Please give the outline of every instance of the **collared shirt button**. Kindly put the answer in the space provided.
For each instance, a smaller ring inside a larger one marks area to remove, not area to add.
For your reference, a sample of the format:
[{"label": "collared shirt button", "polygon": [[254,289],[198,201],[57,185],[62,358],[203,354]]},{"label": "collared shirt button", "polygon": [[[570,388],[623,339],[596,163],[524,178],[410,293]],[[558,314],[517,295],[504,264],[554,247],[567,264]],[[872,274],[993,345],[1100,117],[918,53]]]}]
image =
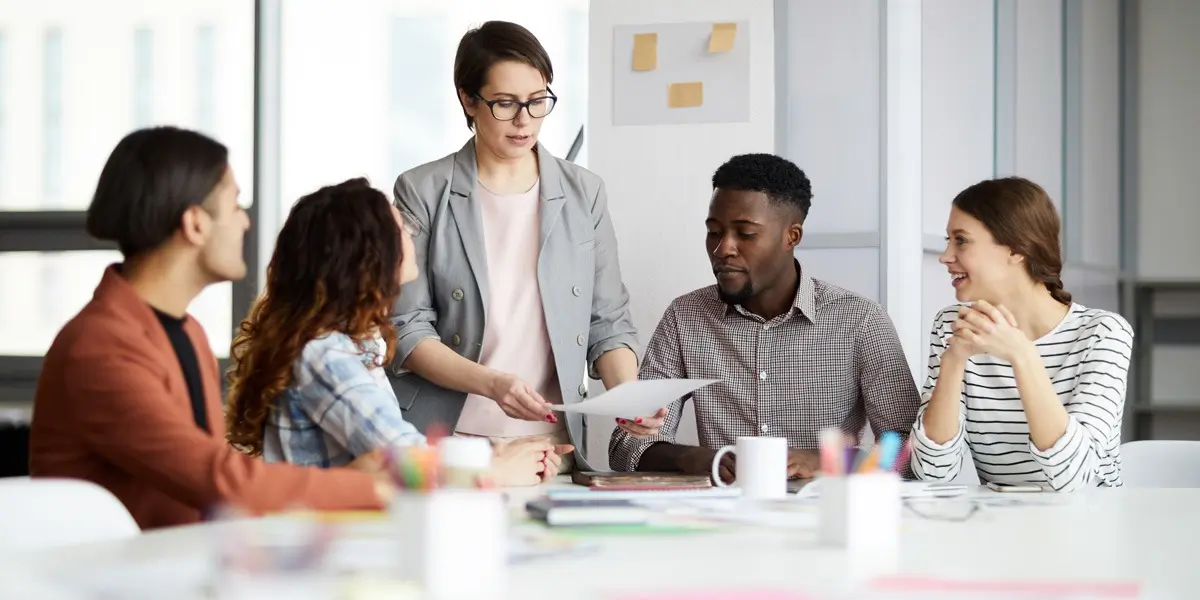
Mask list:
[{"label": "collared shirt button", "polygon": [[768,432],[768,425],[766,424],[762,424],[760,430],[761,428],[761,432],[765,434],[766,433]]},{"label": "collared shirt button", "polygon": [[451,295],[454,301],[459,301],[463,300],[464,296],[464,292],[460,289],[453,290]]},{"label": "collared shirt button", "polygon": [[581,334],[576,337],[576,341],[579,346],[583,346],[584,345],[586,341],[586,337],[582,334]]},{"label": "collared shirt button", "polygon": [[461,336],[457,334],[454,334],[451,339],[451,343],[454,347],[458,347],[461,343]]},{"label": "collared shirt button", "polygon": [[587,385],[585,384],[581,384],[578,389],[578,394],[582,397],[586,397],[587,393]]},{"label": "collared shirt button", "polygon": [[759,379],[762,380],[766,380],[767,378],[767,372],[765,371],[760,371],[759,375]]},{"label": "collared shirt button", "polygon": [[764,324],[763,329],[765,330],[769,330],[771,326],[770,324]]},{"label": "collared shirt button", "polygon": [[579,286],[574,286],[573,285],[572,290],[573,295],[577,297],[581,296],[582,292],[582,288]]}]

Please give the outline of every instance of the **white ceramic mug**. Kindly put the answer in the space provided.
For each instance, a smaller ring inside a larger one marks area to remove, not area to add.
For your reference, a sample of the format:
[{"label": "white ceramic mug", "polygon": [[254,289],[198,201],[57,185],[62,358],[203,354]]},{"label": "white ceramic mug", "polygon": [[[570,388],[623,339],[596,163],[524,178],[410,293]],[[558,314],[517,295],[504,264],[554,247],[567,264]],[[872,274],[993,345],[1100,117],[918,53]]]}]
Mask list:
[{"label": "white ceramic mug", "polygon": [[788,452],[787,439],[780,437],[765,437],[746,436],[737,438],[736,445],[725,446],[718,451],[712,463],[712,479],[720,487],[730,487],[720,478],[719,469],[721,460],[726,453],[733,452],[736,456],[736,480],[734,485],[742,490],[743,496],[749,498],[784,498],[787,494],[787,470]]}]

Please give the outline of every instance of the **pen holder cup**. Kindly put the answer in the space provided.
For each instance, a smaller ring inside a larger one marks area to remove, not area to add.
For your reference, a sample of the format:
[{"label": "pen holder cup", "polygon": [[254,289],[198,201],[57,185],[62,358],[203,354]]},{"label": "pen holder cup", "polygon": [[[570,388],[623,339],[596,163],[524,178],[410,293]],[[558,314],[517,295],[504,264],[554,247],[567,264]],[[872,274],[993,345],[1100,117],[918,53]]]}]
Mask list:
[{"label": "pen holder cup", "polygon": [[425,598],[443,600],[503,598],[507,584],[508,556],[508,521],[504,497],[500,492],[459,489],[441,489],[428,492],[401,492],[389,508],[399,536],[398,559],[399,577],[422,586]]},{"label": "pen holder cup", "polygon": [[898,555],[902,506],[900,476],[892,471],[829,477],[820,482],[820,538],[822,545],[843,548],[853,555],[876,555],[884,559]]}]

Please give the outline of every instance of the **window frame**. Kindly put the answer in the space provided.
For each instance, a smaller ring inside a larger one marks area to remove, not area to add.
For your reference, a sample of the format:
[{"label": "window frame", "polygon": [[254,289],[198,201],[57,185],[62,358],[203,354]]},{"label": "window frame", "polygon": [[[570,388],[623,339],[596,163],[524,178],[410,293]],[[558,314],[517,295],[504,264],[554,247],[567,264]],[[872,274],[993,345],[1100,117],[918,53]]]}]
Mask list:
[{"label": "window frame", "polygon": [[[260,236],[260,231],[276,231],[279,218],[279,160],[280,84],[281,0],[254,0],[254,36],[253,177],[254,201],[247,210],[253,225],[246,234],[242,253],[247,265],[247,277],[233,283],[231,313],[235,330],[260,292],[264,268],[274,241],[274,236]],[[29,251],[40,252],[70,252],[116,249],[116,245],[91,238],[86,231],[86,210],[48,210],[44,211],[0,211],[0,253]],[[0,408],[31,408],[44,356],[0,355]],[[230,359],[220,359],[222,373],[228,368]]]}]

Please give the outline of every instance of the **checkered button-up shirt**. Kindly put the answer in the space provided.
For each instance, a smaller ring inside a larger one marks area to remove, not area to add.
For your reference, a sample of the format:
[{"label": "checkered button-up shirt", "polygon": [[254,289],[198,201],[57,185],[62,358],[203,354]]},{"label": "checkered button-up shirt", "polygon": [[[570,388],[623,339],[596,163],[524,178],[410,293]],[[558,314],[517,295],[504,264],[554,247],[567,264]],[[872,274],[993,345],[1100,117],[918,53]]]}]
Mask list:
[{"label": "checkered button-up shirt", "polygon": [[[893,324],[877,303],[802,273],[791,310],[767,322],[739,306],[731,307],[722,302],[714,285],[677,298],[669,307],[649,343],[638,379],[692,378],[720,380],[692,393],[700,444],[711,449],[734,443],[738,436],[786,436],[790,448],[817,449],[820,431],[836,426],[857,439],[868,420],[873,432],[895,431],[906,437],[914,422],[920,399]],[[636,470],[644,451],[656,442],[674,442],[686,396],[672,403],[659,435],[639,440],[617,428],[610,442],[610,465],[615,470]]]}]

